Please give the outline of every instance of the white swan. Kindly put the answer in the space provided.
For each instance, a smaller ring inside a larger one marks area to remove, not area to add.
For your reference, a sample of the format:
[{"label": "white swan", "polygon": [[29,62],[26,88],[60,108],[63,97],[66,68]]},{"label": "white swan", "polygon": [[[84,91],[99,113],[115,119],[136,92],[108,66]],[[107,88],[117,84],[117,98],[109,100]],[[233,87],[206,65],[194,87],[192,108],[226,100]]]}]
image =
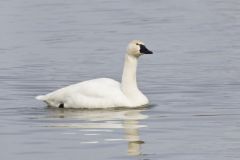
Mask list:
[{"label": "white swan", "polygon": [[138,58],[143,54],[152,54],[152,52],[145,47],[144,43],[138,40],[134,40],[129,43],[127,49],[127,53],[125,59],[125,61],[122,78],[122,82],[120,83],[112,79],[106,78],[100,78],[82,82],[65,87],[57,90],[45,95],[41,95],[36,97],[36,99],[44,101],[47,105],[51,107],[68,108],[101,108],[124,107],[137,107],[147,105],[149,102],[148,98],[138,89],[136,77],[137,65]]}]

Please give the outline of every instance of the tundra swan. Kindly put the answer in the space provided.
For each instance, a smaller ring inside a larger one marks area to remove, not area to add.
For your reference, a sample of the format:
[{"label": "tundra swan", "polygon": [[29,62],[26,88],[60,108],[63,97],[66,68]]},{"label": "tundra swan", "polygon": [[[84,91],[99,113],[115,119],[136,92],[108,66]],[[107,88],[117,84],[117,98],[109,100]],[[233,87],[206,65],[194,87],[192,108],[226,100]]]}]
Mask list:
[{"label": "tundra swan", "polygon": [[66,108],[102,108],[125,107],[129,108],[132,107],[138,107],[143,106],[148,104],[149,102],[148,98],[138,89],[136,76],[137,66],[137,62],[139,57],[144,54],[152,54],[153,52],[147,49],[142,41],[137,40],[133,40],[128,44],[123,71],[121,83],[112,79],[106,78],[101,78],[85,81],[65,87],[44,95],[37,96],[36,99],[44,101],[49,107]]}]

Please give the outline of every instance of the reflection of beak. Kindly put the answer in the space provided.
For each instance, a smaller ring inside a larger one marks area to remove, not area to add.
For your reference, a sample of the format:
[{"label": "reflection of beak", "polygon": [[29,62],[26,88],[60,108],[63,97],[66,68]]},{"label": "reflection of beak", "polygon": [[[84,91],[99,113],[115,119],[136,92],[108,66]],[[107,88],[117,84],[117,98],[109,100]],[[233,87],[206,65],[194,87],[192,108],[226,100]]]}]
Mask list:
[{"label": "reflection of beak", "polygon": [[145,47],[145,45],[140,44],[140,53],[145,54],[153,54],[153,52],[149,50]]},{"label": "reflection of beak", "polygon": [[132,156],[136,156],[141,154],[141,144],[142,144],[145,142],[140,140],[138,141],[129,141],[128,144],[128,154]]}]

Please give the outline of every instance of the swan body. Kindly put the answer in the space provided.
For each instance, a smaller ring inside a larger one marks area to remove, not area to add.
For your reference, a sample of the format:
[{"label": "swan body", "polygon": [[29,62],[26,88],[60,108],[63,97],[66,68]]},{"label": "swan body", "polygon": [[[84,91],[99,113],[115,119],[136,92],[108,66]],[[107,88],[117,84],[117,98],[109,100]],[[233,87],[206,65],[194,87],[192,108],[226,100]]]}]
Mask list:
[{"label": "swan body", "polygon": [[136,76],[137,66],[137,61],[139,57],[143,54],[152,54],[152,52],[147,49],[141,41],[135,40],[129,43],[127,50],[121,83],[112,79],[106,78],[101,78],[85,81],[65,87],[44,95],[37,96],[36,99],[44,101],[47,105],[51,107],[68,108],[101,108],[124,107],[137,107],[147,105],[149,102],[148,98],[138,89],[137,84]]}]

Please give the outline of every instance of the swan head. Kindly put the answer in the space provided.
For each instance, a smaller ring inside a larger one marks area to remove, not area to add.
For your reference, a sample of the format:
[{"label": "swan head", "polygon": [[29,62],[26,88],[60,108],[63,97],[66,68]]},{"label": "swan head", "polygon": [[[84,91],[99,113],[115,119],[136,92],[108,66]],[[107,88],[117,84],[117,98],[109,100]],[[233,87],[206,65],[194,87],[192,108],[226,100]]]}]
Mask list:
[{"label": "swan head", "polygon": [[153,54],[153,52],[147,49],[143,42],[139,40],[134,40],[132,41],[128,44],[127,51],[128,54],[135,57],[138,57],[144,54]]}]

